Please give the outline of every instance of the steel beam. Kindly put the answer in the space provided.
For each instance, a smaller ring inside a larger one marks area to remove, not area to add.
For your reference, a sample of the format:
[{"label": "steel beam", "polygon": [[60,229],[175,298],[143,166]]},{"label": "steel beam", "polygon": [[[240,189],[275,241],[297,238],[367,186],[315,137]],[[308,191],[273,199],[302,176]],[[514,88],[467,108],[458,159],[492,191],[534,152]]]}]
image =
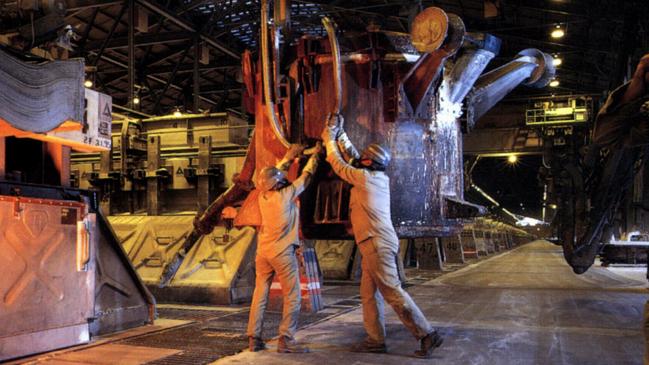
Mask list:
[{"label": "steel beam", "polygon": [[86,9],[93,8],[105,7],[124,3],[123,0],[66,0],[67,8],[67,12],[73,12]]},{"label": "steel beam", "polygon": [[[159,109],[160,102],[162,98],[167,91],[170,85],[172,84],[175,77],[177,73],[179,67],[183,62],[189,52],[191,48],[189,47],[187,48],[186,48],[182,55],[176,64],[174,69],[167,82],[166,82],[164,87],[161,93],[159,94],[154,106],[154,113],[157,113]],[[181,91],[183,90],[181,87]]]},{"label": "steel beam", "polygon": [[134,39],[135,33],[135,0],[129,0],[128,20],[128,104],[133,108],[134,106],[133,101],[135,94],[135,43]]},{"label": "steel beam", "polygon": [[[199,66],[199,73],[214,71],[225,70],[242,67],[239,64],[235,65],[225,65],[212,64],[208,65],[203,65]],[[146,75],[158,75],[172,73],[176,65],[169,65],[171,66],[166,66],[146,67]],[[97,72],[110,80],[115,80],[123,78],[127,76],[126,72],[121,70],[113,70],[101,71],[101,70]],[[179,67],[177,72],[178,74],[185,73],[189,73],[194,71],[194,65],[184,64]]]},{"label": "steel beam", "polygon": [[128,2],[124,2],[120,10],[119,14],[112,25],[110,30],[107,36],[104,40],[100,49],[97,53],[96,59],[94,61],[93,66],[97,66],[99,59],[101,59],[108,43],[111,40],[117,26],[120,22],[121,17],[123,16],[128,7]]},{"label": "steel beam", "polygon": [[99,8],[95,8],[87,24],[81,39],[78,44],[78,53],[79,55],[83,55],[85,53],[87,41],[90,33],[95,23],[96,18],[98,13],[99,13]]},{"label": "steel beam", "polygon": [[[152,45],[174,43],[187,41],[193,37],[191,33],[184,31],[178,32],[167,32],[159,34],[153,34],[139,35],[135,36],[134,40],[136,47],[143,47]],[[126,48],[128,47],[128,37],[113,38],[106,46],[105,49],[110,50]],[[88,43],[86,48],[89,50],[97,50],[104,41],[94,41]]]},{"label": "steel beam", "polygon": [[[102,54],[101,59],[106,62],[122,68],[127,69],[128,65],[120,61],[104,55]],[[156,76],[150,75],[145,76],[149,79],[157,82],[163,84],[167,83],[167,81]],[[217,105],[217,102],[209,98],[205,97],[200,97],[205,101],[213,105]],[[174,84],[170,84],[169,87],[178,90],[182,91],[183,88]]]},{"label": "steel beam", "polygon": [[193,72],[193,109],[194,113],[199,113],[200,103],[200,84],[199,73],[200,71],[199,66],[200,52],[201,54],[200,45],[200,40],[197,36],[194,39],[194,49]]},{"label": "steel beam", "polygon": [[220,51],[238,60],[240,59],[239,52],[233,50],[205,33],[199,31],[197,27],[188,21],[180,18],[170,10],[167,9],[161,5],[149,0],[136,0],[139,4],[153,12],[163,16],[180,28],[190,32],[199,33],[201,40]]}]

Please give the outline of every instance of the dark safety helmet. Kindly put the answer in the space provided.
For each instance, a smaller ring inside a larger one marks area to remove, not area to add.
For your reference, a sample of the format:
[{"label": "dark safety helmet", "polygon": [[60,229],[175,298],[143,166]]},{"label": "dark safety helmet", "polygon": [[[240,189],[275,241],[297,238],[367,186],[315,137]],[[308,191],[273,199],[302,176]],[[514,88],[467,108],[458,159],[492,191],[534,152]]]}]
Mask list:
[{"label": "dark safety helmet", "polygon": [[369,159],[381,167],[386,168],[390,161],[391,157],[389,150],[381,145],[376,143],[372,143],[366,147],[361,154],[361,159]]},{"label": "dark safety helmet", "polygon": [[273,166],[267,166],[260,171],[257,177],[257,188],[263,191],[267,191],[272,189],[280,182],[286,180],[286,174],[281,170]]}]

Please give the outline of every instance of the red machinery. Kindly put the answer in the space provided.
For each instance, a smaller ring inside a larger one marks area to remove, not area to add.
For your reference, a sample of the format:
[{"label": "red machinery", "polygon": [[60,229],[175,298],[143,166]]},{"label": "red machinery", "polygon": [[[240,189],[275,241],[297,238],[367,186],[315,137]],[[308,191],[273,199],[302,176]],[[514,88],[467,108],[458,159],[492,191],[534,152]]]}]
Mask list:
[{"label": "red machinery", "polygon": [[[466,32],[462,19],[437,8],[426,9],[414,19],[413,35],[373,30],[358,34],[339,33],[331,20],[322,19],[328,37],[304,35],[296,39],[286,39],[288,1],[277,2],[272,23],[267,2],[262,0],[262,22],[259,59],[255,62],[248,51],[243,56],[244,103],[255,116],[255,135],[237,183],[216,200],[195,222],[195,229],[174,259],[167,266],[160,282],[167,283],[197,238],[211,230],[218,220],[220,209],[246,197],[251,188],[255,169],[276,163],[291,142],[311,144],[318,140],[328,113],[341,113],[345,120],[344,128],[359,150],[375,140],[388,146],[394,156],[387,172],[391,179],[391,202],[393,223],[400,237],[429,237],[456,234],[461,231],[461,219],[482,214],[482,208],[463,200],[462,129],[470,130],[475,121],[519,84],[542,88],[554,77],[554,69],[550,56],[536,49],[522,50],[513,61],[482,75],[488,63],[499,52],[500,40],[488,34]],[[327,171],[323,171],[314,187],[302,196],[302,231],[306,239],[348,237],[348,186]],[[251,213],[245,207],[254,205],[244,203],[235,224],[250,224]]]}]

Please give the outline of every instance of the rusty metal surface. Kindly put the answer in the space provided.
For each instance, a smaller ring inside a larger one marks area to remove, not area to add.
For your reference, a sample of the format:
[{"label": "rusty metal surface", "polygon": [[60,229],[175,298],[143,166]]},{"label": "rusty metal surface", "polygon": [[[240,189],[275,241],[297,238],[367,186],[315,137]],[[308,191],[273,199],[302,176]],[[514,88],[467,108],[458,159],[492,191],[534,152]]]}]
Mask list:
[{"label": "rusty metal surface", "polygon": [[[85,267],[80,269],[75,265],[81,253],[78,240],[78,222],[82,220],[86,207],[78,202],[8,197],[3,196],[0,202],[0,223],[2,238],[0,242],[0,360],[77,344],[89,340],[87,320],[93,313],[93,283],[94,271]],[[58,340],[46,341],[50,336],[57,336]],[[24,342],[16,344],[15,337],[21,338]]]},{"label": "rusty metal surface", "polygon": [[84,105],[84,61],[80,59],[50,62],[42,64],[27,64],[16,59],[0,50],[0,102],[3,106],[0,110],[0,118],[20,130],[36,132],[47,132],[57,127],[65,121],[83,121]]}]

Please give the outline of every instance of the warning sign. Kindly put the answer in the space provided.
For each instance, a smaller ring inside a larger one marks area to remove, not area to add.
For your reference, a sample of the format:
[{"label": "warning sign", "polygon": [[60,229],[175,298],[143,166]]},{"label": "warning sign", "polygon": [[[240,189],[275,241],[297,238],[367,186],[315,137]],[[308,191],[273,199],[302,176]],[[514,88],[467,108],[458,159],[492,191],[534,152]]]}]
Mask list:
[{"label": "warning sign", "polygon": [[85,90],[86,110],[84,124],[82,130],[61,132],[53,132],[47,134],[58,138],[62,138],[68,141],[74,141],[74,150],[87,151],[96,151],[109,150],[111,146],[112,108],[112,98],[108,95],[86,88]]}]

